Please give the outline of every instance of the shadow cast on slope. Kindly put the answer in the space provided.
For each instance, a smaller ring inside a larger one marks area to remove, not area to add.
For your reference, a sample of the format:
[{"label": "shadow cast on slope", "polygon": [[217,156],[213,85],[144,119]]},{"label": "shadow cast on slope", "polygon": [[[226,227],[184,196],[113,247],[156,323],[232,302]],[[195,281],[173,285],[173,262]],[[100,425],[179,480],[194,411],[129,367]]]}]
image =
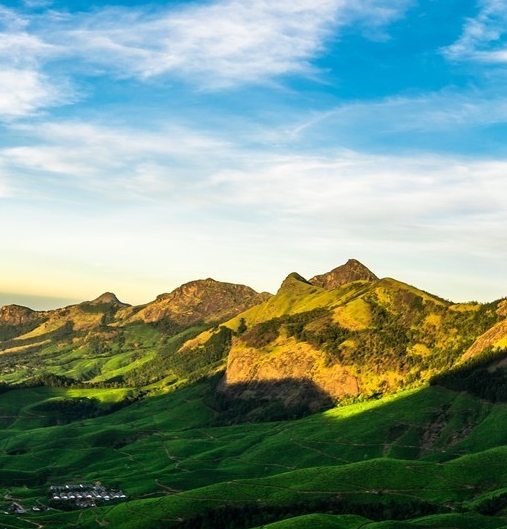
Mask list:
[{"label": "shadow cast on slope", "polygon": [[205,397],[205,403],[215,411],[216,415],[212,423],[214,425],[224,425],[248,422],[264,422],[296,419],[331,408],[333,404],[333,398],[309,379],[286,378],[272,381],[255,381],[242,383],[226,384],[222,375],[211,378],[211,387]]}]

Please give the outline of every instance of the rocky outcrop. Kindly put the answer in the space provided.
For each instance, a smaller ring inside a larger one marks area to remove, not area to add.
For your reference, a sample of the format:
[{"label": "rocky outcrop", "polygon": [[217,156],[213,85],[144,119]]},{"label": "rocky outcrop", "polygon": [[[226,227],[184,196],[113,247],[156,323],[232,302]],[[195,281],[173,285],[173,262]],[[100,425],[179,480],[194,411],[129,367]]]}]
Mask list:
[{"label": "rocky outcrop", "polygon": [[[286,380],[311,382],[313,386],[333,399],[337,399],[346,395],[357,395],[360,391],[359,381],[350,368],[330,360],[329,355],[305,343],[298,342],[292,338],[280,338],[277,342],[270,345],[269,350],[261,350],[245,347],[238,341],[236,346],[232,348],[229,354],[223,391],[234,391],[236,387],[247,388],[251,398],[255,397],[259,387],[265,391],[269,387],[266,383],[270,382],[274,393],[273,397],[280,397],[280,389],[283,385],[275,384]],[[291,398],[289,393],[285,398]]]},{"label": "rocky outcrop", "polygon": [[162,294],[135,314],[134,318],[149,322],[156,322],[166,318],[180,325],[189,325],[199,322],[208,322],[222,321],[231,318],[253,306],[265,301],[270,295],[265,293],[260,294],[248,286],[221,282],[209,278],[204,280],[198,280],[187,283],[179,287],[170,293]]},{"label": "rocky outcrop", "polygon": [[120,307],[129,307],[130,305],[126,303],[121,302],[114,293],[106,292],[95,299],[89,303],[93,305],[106,304],[114,305]]},{"label": "rocky outcrop", "polygon": [[358,261],[354,259],[349,259],[345,264],[340,266],[325,274],[315,276],[308,281],[313,285],[321,287],[330,290],[338,288],[343,285],[356,281],[374,281],[378,280],[378,277],[366,267]]},{"label": "rocky outcrop", "polygon": [[12,305],[7,305],[0,308],[0,323],[10,325],[23,325],[32,321],[35,319],[40,319],[40,314],[33,310],[29,308],[20,305],[10,304]]}]

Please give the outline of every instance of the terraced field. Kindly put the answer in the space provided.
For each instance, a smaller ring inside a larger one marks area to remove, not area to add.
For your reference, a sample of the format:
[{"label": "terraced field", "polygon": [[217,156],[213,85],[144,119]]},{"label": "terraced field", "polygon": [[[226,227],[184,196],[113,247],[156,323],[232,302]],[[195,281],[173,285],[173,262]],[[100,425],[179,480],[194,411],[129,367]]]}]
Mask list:
[{"label": "terraced field", "polygon": [[[211,383],[207,381],[165,394],[148,398],[114,411],[114,406],[128,390],[86,390],[58,388],[28,388],[12,390],[0,395],[1,424],[0,449],[2,512],[9,512],[13,504],[20,505],[26,512],[0,515],[0,526],[16,528],[40,527],[191,528],[316,527],[361,529],[432,527],[507,527],[503,514],[507,501],[507,405],[485,402],[466,394],[433,387],[402,393],[388,398],[340,407],[299,420],[211,427],[218,413],[206,405]],[[64,483],[98,483],[125,491],[128,500],[97,507],[66,512],[45,509],[49,486]],[[40,404],[66,398],[82,398],[94,395],[102,414],[57,425]]]}]

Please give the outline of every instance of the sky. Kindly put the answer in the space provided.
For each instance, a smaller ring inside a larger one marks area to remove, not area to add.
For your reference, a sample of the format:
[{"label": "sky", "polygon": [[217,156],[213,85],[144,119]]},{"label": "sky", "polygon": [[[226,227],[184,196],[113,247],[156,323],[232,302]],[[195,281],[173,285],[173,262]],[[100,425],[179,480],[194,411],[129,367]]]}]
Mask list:
[{"label": "sky", "polygon": [[109,290],[129,304],[146,303],[188,281],[210,277],[274,293],[288,274],[295,271],[308,279],[356,258],[380,277],[392,277],[453,301],[491,301],[507,296],[507,0],[318,0],[102,1],[0,0],[0,305],[15,303],[41,310],[92,299]]}]

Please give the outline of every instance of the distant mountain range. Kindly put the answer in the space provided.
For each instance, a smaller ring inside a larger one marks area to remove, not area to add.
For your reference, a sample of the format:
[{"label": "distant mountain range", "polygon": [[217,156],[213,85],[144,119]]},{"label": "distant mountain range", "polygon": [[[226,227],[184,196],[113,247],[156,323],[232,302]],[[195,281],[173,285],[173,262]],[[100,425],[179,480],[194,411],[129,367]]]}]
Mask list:
[{"label": "distant mountain range", "polygon": [[488,304],[470,303],[455,304],[391,278],[379,278],[359,261],[352,259],[333,270],[307,280],[296,273],[289,274],[275,295],[254,292],[250,287],[207,279],[189,282],[145,305],[133,306],[123,303],[112,293],[106,293],[93,300],[50,311],[35,311],[17,304],[0,308],[0,380],[7,384],[30,384],[50,375],[64,377],[70,384],[162,387],[168,384],[181,383],[224,371],[219,390],[233,399],[275,399],[290,408],[304,402],[309,411],[337,402],[386,394],[425,383],[437,374],[484,354],[507,348],[507,300],[499,300]]}]

